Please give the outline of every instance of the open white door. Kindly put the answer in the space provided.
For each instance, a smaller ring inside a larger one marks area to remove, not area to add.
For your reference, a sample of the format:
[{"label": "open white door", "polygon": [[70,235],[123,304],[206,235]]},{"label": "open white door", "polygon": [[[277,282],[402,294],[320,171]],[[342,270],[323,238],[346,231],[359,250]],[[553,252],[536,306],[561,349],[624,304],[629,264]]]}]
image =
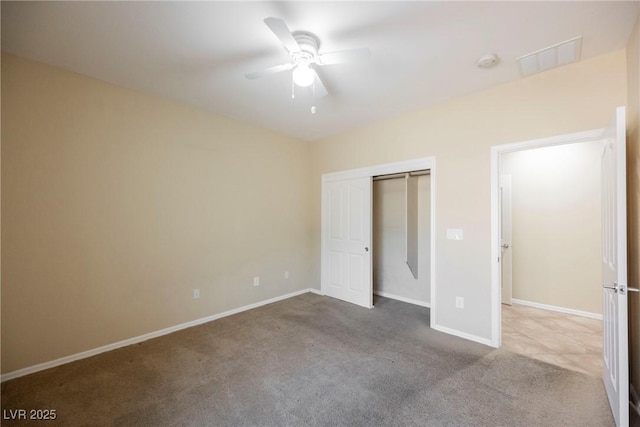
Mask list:
[{"label": "open white door", "polygon": [[603,311],[603,350],[604,366],[603,379],[611,408],[617,426],[629,426],[629,408],[628,399],[629,393],[628,370],[627,291],[626,198],[625,107],[618,107],[613,121],[605,130],[603,137],[605,145],[602,157],[602,249]]},{"label": "open white door", "polygon": [[512,212],[511,189],[511,175],[500,175],[500,233],[501,255],[502,264],[501,265],[501,285],[502,303],[512,305]]},{"label": "open white door", "polygon": [[373,300],[371,266],[371,249],[372,185],[371,176],[323,183],[323,210],[322,233],[323,246],[322,263],[322,290],[325,295],[333,297],[371,309]]}]

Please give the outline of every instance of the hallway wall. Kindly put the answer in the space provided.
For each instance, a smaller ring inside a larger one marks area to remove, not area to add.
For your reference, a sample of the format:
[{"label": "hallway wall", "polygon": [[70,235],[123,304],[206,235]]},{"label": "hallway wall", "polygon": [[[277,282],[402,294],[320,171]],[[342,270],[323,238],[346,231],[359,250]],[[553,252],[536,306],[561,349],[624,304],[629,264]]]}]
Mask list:
[{"label": "hallway wall", "polygon": [[601,219],[600,208],[602,142],[585,142],[508,153],[501,156],[500,173],[512,176],[512,266],[513,298],[533,302],[600,314],[602,310],[601,267]]}]

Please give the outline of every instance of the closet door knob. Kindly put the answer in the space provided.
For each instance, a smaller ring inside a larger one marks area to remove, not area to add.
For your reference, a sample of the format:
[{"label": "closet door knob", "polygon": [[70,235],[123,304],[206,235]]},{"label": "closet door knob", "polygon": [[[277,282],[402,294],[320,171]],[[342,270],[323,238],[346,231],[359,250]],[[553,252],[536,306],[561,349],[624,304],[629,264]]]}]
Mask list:
[{"label": "closet door knob", "polygon": [[365,247],[365,251],[368,252],[369,250],[369,248],[367,247]]}]

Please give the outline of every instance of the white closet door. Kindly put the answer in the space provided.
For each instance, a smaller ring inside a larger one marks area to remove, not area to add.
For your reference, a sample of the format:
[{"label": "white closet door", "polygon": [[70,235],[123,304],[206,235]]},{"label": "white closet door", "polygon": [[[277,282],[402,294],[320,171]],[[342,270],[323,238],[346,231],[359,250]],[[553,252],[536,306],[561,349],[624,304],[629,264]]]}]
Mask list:
[{"label": "white closet door", "polygon": [[368,308],[372,307],[371,245],[372,191],[372,181],[369,177],[323,183],[323,208],[322,235],[323,242],[322,265],[322,290],[325,295],[336,298]]}]

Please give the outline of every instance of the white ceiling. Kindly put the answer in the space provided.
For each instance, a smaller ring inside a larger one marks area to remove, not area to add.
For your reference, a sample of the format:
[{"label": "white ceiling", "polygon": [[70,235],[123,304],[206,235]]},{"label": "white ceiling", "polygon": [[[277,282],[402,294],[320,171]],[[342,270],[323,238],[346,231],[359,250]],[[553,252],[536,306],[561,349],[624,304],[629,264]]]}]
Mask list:
[{"label": "white ceiling", "polygon": [[[306,140],[314,140],[408,111],[424,108],[449,99],[520,78],[516,58],[536,50],[583,35],[582,60],[625,47],[638,13],[638,2],[401,2],[397,1],[315,2],[1,2],[2,50],[127,87],[166,97]],[[283,18],[292,31],[303,30],[316,34],[321,40],[320,52],[362,47],[369,47],[373,54],[368,61],[358,64],[324,66],[319,73],[330,95],[317,102],[317,115],[310,114],[311,99],[301,91],[292,101],[290,71],[256,80],[247,80],[243,74],[287,62],[289,57],[279,41],[262,21],[269,16]],[[478,69],[474,63],[480,55],[493,52],[500,56],[500,63],[492,69]]]}]

